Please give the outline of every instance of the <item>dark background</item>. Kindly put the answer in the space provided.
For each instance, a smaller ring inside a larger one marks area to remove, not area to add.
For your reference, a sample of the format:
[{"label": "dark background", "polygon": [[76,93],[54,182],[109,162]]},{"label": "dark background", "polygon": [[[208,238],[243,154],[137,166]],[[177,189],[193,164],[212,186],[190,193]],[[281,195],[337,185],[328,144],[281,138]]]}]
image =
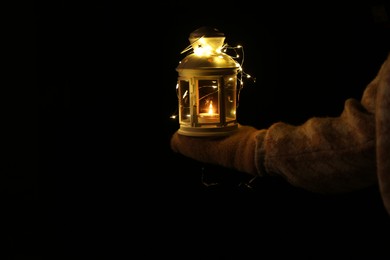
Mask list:
[{"label": "dark background", "polygon": [[11,102],[5,111],[11,144],[5,147],[2,187],[2,197],[6,206],[6,246],[10,259],[43,259],[70,259],[103,256],[108,260],[122,254],[126,258],[144,259],[153,256],[180,259],[246,259],[266,257],[270,252],[276,257],[287,252],[291,256],[317,259],[336,254],[344,259],[368,253],[371,259],[380,259],[389,245],[390,223],[377,187],[347,194],[323,196],[298,189],[277,178],[252,179],[242,173],[215,166],[201,164],[173,153],[168,146],[170,137],[178,127],[178,122],[168,117],[176,111],[177,103],[175,88],[177,77],[176,67],[183,56],[180,52],[187,47],[189,34],[201,26],[212,26],[224,32],[229,45],[243,44],[245,53],[244,70],[256,78],[255,82],[249,81],[241,92],[238,122],[265,129],[277,120],[299,125],[312,116],[336,116],[341,113],[346,97],[360,99],[365,86],[373,79],[389,51],[390,41],[389,5],[384,0],[346,4],[326,2],[306,3],[256,3],[241,1],[237,4],[177,2],[127,4],[109,1],[77,2],[59,1],[55,3],[18,6],[15,20],[18,28],[15,41],[19,74],[13,88]]}]

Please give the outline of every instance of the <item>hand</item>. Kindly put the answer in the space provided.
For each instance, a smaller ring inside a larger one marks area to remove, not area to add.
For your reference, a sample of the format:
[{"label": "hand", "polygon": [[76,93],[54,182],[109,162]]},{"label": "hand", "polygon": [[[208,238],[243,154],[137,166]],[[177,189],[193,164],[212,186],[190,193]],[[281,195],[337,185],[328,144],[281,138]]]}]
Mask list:
[{"label": "hand", "polygon": [[217,137],[195,137],[185,136],[175,132],[171,138],[171,149],[175,152],[179,153],[185,156],[201,162],[218,165],[255,175],[259,174],[255,161],[255,154],[256,144],[264,139],[264,137],[266,130],[259,130],[251,126],[247,126],[239,125],[237,131],[229,136]]}]

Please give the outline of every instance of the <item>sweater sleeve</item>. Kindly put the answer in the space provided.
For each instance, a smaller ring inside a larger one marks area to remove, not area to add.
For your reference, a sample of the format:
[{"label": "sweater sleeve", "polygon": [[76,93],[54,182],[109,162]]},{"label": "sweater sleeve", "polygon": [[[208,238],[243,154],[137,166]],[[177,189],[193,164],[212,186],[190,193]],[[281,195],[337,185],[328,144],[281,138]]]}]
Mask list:
[{"label": "sweater sleeve", "polygon": [[[383,116],[389,114],[388,108],[389,98],[388,92],[382,90],[378,99],[379,89],[383,89],[390,76],[389,67],[389,55],[387,60],[382,66],[378,74],[365,89],[361,101],[354,99],[346,100],[342,113],[337,117],[311,118],[301,125],[295,126],[281,122],[273,124],[267,131],[264,138],[259,139],[256,146],[255,159],[257,166],[260,175],[280,175],[293,185],[315,192],[326,193],[348,192],[371,186],[379,182],[382,192],[390,193],[390,181],[385,185],[383,181],[385,175],[389,176],[388,172],[377,174],[378,168],[387,168],[383,165],[388,161],[384,158],[377,158],[376,152],[383,156],[390,151],[384,151],[383,139],[388,140],[388,126]],[[376,114],[382,115],[380,120]]]},{"label": "sweater sleeve", "polygon": [[[273,124],[268,130],[263,141],[259,142],[256,151],[257,167],[261,174],[280,175],[293,185],[315,192],[331,193],[351,191],[370,186],[377,183],[375,149],[375,115],[367,110],[361,103],[354,99],[348,99],[345,103],[344,109],[339,117],[311,118],[302,125],[296,126],[281,122]],[[369,87],[369,92],[375,92]]]},{"label": "sweater sleeve", "polygon": [[374,115],[367,112],[356,100],[350,99],[345,102],[345,108],[340,117],[330,118],[312,118],[300,126],[294,126],[281,122],[273,124],[268,130],[264,140],[258,149],[257,156],[257,161],[263,161],[265,171],[269,174],[280,175],[293,185],[317,192],[325,192],[329,193],[349,191],[363,188],[376,183],[375,140],[375,124]]},{"label": "sweater sleeve", "polygon": [[378,181],[381,194],[384,205],[388,213],[390,214],[390,162],[389,158],[390,150],[390,55],[389,53],[387,60],[382,66],[380,73],[380,80],[378,83],[378,89],[376,95],[376,102],[375,106],[376,116],[376,142],[377,168]]}]

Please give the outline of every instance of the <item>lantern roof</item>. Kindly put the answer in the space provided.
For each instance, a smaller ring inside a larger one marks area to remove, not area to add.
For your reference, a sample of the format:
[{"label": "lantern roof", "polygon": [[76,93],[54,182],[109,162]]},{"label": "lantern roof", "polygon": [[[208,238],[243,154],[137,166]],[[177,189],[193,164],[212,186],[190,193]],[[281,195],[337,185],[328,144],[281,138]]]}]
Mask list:
[{"label": "lantern roof", "polygon": [[[182,73],[192,73],[196,71],[201,74],[208,73],[232,73],[232,70],[235,71],[240,68],[240,65],[229,55],[223,52],[222,50],[224,43],[225,35],[217,29],[209,26],[203,26],[194,31],[190,34],[189,39],[194,53],[188,55],[182,60],[177,68],[178,71]],[[200,72],[202,70],[205,72]]]},{"label": "lantern roof", "polygon": [[192,32],[189,37],[189,41],[192,43],[202,37],[208,37],[206,38],[215,37],[220,37],[224,38],[225,36],[225,34],[217,29],[209,26],[205,26],[201,27]]}]

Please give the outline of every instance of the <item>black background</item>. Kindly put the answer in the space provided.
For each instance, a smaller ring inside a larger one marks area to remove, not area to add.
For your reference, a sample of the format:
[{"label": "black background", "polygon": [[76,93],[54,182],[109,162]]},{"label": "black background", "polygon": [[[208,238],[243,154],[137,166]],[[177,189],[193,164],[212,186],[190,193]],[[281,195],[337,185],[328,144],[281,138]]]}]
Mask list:
[{"label": "black background", "polygon": [[389,49],[389,5],[381,1],[346,4],[326,2],[306,3],[257,3],[242,1],[235,3],[149,2],[134,4],[107,1],[79,2],[61,2],[53,4],[40,4],[17,8],[19,16],[31,18],[20,23],[23,39],[32,43],[19,54],[26,62],[21,71],[26,75],[15,88],[14,105],[18,116],[9,116],[14,126],[9,131],[16,139],[6,150],[3,198],[9,207],[9,225],[6,245],[13,260],[22,256],[70,259],[103,256],[108,260],[119,254],[132,259],[165,257],[177,259],[250,259],[287,253],[291,256],[319,259],[328,254],[350,257],[367,253],[373,259],[379,259],[389,243],[390,220],[383,207],[377,186],[349,194],[323,196],[295,188],[280,179],[255,179],[248,188],[249,177],[239,172],[215,166],[201,164],[173,153],[168,146],[170,137],[178,127],[178,122],[168,118],[178,107],[175,89],[177,77],[176,67],[183,56],[180,52],[187,47],[189,34],[200,26],[212,26],[224,32],[229,45],[243,44],[245,53],[244,70],[256,78],[256,82],[248,82],[242,91],[238,116],[239,123],[265,128],[278,121],[300,124],[312,116],[337,116],[342,111],[345,99],[351,97],[360,99],[365,86],[374,78]]}]

